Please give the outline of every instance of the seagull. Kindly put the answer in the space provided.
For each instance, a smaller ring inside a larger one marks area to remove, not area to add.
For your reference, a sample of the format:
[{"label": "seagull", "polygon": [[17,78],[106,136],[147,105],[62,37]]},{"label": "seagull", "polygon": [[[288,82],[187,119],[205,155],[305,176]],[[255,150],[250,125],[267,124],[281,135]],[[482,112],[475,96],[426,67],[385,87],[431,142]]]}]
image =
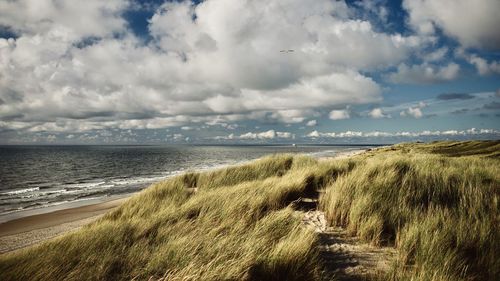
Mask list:
[{"label": "seagull", "polygon": [[289,49],[287,50],[280,50],[280,53],[290,53],[295,51],[293,49]]}]

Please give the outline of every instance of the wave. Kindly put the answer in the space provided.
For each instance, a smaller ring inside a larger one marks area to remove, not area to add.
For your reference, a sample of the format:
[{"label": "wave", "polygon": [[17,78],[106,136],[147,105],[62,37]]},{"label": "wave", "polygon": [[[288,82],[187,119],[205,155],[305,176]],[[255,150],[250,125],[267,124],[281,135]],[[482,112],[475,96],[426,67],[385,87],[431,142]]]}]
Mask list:
[{"label": "wave", "polygon": [[150,183],[158,181],[165,179],[169,177],[168,175],[162,175],[164,176],[159,176],[141,177],[137,177],[121,179],[115,179],[110,181],[113,185],[114,186],[131,185],[135,184]]},{"label": "wave", "polygon": [[106,183],[107,182],[101,181],[99,182],[95,182],[79,183],[69,184],[65,185],[66,188],[71,189],[85,189],[97,187]]},{"label": "wave", "polygon": [[26,193],[34,192],[39,190],[41,188],[37,187],[32,187],[34,188],[28,188],[24,189],[16,190],[0,193],[0,195],[16,195]]}]

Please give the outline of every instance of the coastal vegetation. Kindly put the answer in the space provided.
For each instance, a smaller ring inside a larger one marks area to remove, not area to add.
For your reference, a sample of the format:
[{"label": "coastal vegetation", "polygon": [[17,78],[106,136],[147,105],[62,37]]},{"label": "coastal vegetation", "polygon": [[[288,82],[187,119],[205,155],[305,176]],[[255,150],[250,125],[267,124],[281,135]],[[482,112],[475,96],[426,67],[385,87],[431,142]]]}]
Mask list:
[{"label": "coastal vegetation", "polygon": [[350,235],[377,246],[394,247],[398,253],[389,270],[371,277],[380,280],[492,280],[500,276],[500,141],[476,141],[472,142],[439,142],[423,144],[411,143],[376,149],[345,159],[314,159],[306,156],[274,155],[246,164],[203,173],[191,172],[152,185],[97,221],[78,230],[35,246],[0,256],[0,275],[2,280],[273,280],[323,280],[327,269],[319,254],[317,233],[301,225],[303,213],[297,203],[303,198],[319,198],[318,210],[324,211],[329,224],[346,228]]},{"label": "coastal vegetation", "polygon": [[500,142],[443,142],[430,144],[403,144],[380,150],[352,159],[355,168],[327,186],[325,195],[321,199],[321,208],[325,210],[328,221],[332,224],[344,226],[350,233],[374,244],[395,246],[398,251],[398,258],[388,279],[403,280],[494,280],[500,276],[500,226],[499,222],[500,198]]}]

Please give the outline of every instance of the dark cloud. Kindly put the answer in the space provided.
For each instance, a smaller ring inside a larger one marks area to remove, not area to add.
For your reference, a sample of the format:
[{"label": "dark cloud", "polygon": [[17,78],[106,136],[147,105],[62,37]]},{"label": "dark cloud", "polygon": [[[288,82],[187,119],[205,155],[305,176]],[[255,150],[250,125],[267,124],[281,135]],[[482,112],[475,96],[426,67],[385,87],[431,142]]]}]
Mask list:
[{"label": "dark cloud", "polygon": [[451,112],[451,114],[463,114],[468,112],[470,110],[468,109],[464,108],[462,109],[458,109]]},{"label": "dark cloud", "polygon": [[73,44],[76,48],[80,49],[97,44],[101,39],[101,38],[94,36],[90,36],[85,38],[84,38]]},{"label": "dark cloud", "polygon": [[5,121],[10,121],[23,118],[24,116],[24,114],[19,113],[21,114],[16,114],[4,116],[0,117],[0,120]]},{"label": "dark cloud", "polygon": [[101,111],[97,112],[75,112],[63,117],[74,119],[89,119],[99,117],[111,117],[115,116],[116,113],[113,111]]},{"label": "dark cloud", "polygon": [[482,113],[478,115],[478,116],[482,118],[487,118],[491,116],[489,114]]},{"label": "dark cloud", "polygon": [[3,96],[3,100],[1,100],[5,103],[16,103],[21,102],[24,100],[24,96],[20,93],[16,91],[9,88],[8,88],[4,90],[2,96]]},{"label": "dark cloud", "polygon": [[474,97],[473,95],[466,93],[444,93],[437,96],[437,99],[442,100],[448,100],[459,99],[464,100],[469,99],[473,99]]},{"label": "dark cloud", "polygon": [[488,104],[486,104],[482,107],[485,109],[492,110],[499,110],[500,108],[500,102],[495,102],[495,101]]},{"label": "dark cloud", "polygon": [[2,25],[0,23],[0,38],[4,38],[6,39],[13,38],[15,39],[19,37],[17,33],[12,29],[13,28],[8,26]]},{"label": "dark cloud", "polygon": [[0,98],[0,105],[6,104],[5,103],[5,101],[4,100]]}]

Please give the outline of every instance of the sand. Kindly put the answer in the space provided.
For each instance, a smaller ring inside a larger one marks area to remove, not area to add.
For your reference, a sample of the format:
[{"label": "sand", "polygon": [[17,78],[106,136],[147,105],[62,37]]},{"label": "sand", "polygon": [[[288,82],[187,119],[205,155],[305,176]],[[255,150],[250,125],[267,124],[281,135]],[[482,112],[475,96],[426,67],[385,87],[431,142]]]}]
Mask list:
[{"label": "sand", "polygon": [[0,224],[0,253],[4,253],[26,247],[49,239],[70,231],[76,230],[82,226],[94,221],[107,212],[122,204],[128,198],[122,198],[101,203],[56,211],[48,213],[25,217],[13,220]]},{"label": "sand", "polygon": [[323,274],[333,279],[341,281],[360,280],[368,280],[378,275],[386,273],[390,270],[392,261],[394,262],[396,255],[396,249],[392,247],[379,247],[366,243],[361,242],[359,238],[351,236],[345,228],[328,226],[324,212],[317,210],[311,210],[303,213],[302,223],[316,232],[319,237],[318,246],[321,258],[326,266],[326,270]]}]

